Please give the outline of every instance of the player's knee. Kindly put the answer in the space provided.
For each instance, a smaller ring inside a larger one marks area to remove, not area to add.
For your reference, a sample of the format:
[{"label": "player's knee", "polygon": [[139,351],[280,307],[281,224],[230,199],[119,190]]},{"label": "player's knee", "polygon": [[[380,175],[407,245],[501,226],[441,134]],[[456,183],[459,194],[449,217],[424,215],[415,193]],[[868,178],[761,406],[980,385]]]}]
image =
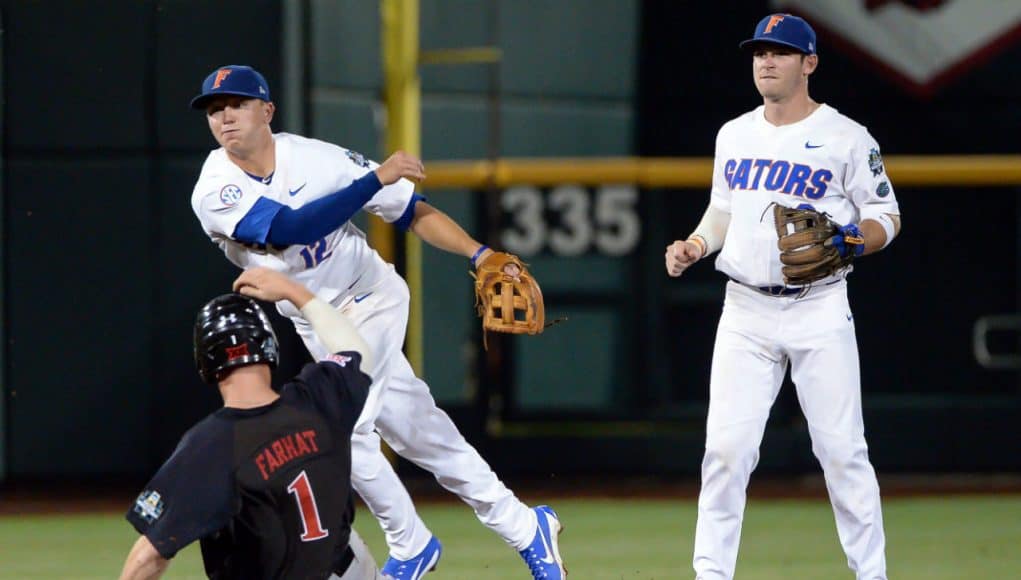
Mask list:
[{"label": "player's knee", "polygon": [[708,467],[713,467],[730,472],[739,472],[750,471],[758,462],[758,447],[754,445],[731,439],[725,439],[711,443],[707,443],[706,447],[704,464]]},{"label": "player's knee", "polygon": [[823,442],[813,442],[813,451],[825,472],[835,474],[851,472],[869,467],[867,448],[864,441],[848,440],[830,440]]}]

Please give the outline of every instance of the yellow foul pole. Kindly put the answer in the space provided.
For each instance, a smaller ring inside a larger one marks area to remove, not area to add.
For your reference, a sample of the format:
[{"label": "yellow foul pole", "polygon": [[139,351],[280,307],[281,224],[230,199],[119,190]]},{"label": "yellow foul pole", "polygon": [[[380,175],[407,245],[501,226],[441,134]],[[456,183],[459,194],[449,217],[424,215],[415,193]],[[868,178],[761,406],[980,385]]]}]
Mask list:
[{"label": "yellow foul pole", "polygon": [[[384,97],[387,115],[386,128],[386,155],[401,149],[421,157],[421,122],[420,111],[421,89],[418,71],[419,59],[419,0],[381,0],[381,28],[384,81]],[[420,376],[423,370],[423,350],[421,244],[415,235],[407,235],[405,248],[406,278],[412,293],[407,336],[407,356],[414,369]],[[394,261],[395,255],[391,227],[374,220],[370,226],[370,241],[387,261]]]}]

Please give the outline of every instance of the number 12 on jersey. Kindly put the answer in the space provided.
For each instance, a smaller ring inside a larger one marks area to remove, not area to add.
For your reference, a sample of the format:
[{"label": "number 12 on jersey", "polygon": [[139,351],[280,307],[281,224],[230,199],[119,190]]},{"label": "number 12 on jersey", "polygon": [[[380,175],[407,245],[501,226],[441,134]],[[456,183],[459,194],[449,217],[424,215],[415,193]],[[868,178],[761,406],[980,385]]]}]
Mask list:
[{"label": "number 12 on jersey", "polygon": [[305,263],[306,268],[313,268],[332,255],[332,251],[326,253],[327,245],[325,237],[303,248],[299,252]]},{"label": "number 12 on jersey", "polygon": [[303,532],[300,538],[303,542],[312,542],[329,536],[329,530],[323,529],[313,491],[304,469],[287,487],[288,492],[294,494],[299,508],[303,526]]}]

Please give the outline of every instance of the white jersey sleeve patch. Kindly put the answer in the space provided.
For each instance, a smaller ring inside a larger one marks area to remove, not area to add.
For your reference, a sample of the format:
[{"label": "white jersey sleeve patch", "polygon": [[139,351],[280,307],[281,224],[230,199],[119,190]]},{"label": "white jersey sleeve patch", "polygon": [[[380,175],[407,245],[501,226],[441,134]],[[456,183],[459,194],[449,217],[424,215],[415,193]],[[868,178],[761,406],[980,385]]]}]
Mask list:
[{"label": "white jersey sleeve patch", "polygon": [[844,184],[846,194],[859,209],[860,219],[877,219],[882,214],[891,214],[900,215],[898,203],[877,142],[867,131],[863,130],[853,144]]},{"label": "white jersey sleeve patch", "polygon": [[260,197],[254,190],[252,185],[239,180],[228,182],[210,180],[209,182],[201,181],[196,187],[193,208],[205,231],[211,235],[215,234],[225,237],[231,237],[238,223],[248,212]]},{"label": "white jersey sleeve patch", "polygon": [[238,223],[248,212],[262,195],[257,191],[258,185],[233,164],[229,160],[221,148],[210,153],[205,162],[192,194],[192,207],[204,230],[212,238],[227,238],[231,237]]}]

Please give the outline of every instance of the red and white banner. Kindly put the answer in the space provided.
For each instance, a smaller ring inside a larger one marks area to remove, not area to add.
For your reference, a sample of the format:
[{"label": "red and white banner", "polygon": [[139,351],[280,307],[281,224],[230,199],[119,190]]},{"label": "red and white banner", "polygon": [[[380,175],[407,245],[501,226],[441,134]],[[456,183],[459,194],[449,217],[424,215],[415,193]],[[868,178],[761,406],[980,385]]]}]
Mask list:
[{"label": "red and white banner", "polygon": [[1021,39],[1021,0],[771,0],[774,10],[793,13],[804,17],[815,28],[819,36],[820,55],[824,57],[829,45],[873,61],[879,68],[912,93],[925,96],[931,95],[940,87]]}]

